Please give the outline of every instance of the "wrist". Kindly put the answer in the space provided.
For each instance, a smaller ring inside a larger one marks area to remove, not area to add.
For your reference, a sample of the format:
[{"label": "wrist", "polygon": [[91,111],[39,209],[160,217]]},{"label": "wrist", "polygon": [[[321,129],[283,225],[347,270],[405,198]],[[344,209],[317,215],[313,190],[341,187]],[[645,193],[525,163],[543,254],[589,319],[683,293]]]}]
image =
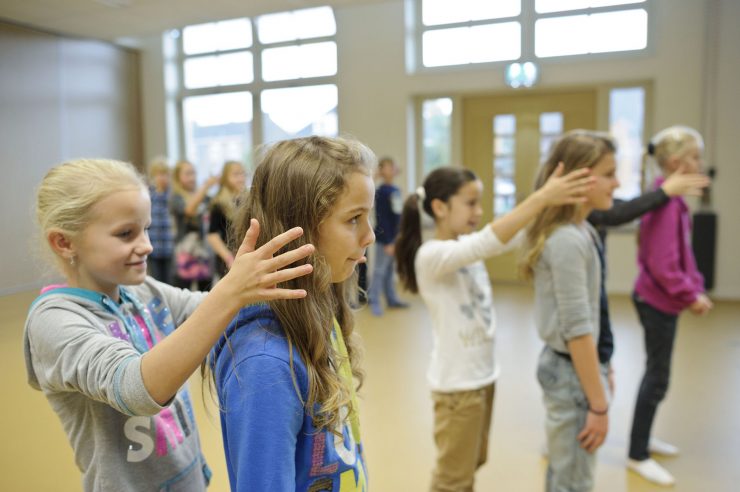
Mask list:
[{"label": "wrist", "polygon": [[600,416],[604,416],[608,414],[609,408],[608,404],[600,405],[595,405],[593,406],[589,404],[588,409],[589,412],[595,415]]}]

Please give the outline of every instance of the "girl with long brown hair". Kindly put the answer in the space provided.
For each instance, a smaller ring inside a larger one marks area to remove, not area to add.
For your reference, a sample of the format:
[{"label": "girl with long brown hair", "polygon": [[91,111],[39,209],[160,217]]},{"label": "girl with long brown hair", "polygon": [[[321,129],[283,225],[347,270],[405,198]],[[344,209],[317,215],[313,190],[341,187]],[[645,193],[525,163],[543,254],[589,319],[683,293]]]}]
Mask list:
[{"label": "girl with long brown hair", "polygon": [[353,331],[355,321],[348,301],[355,298],[357,281],[353,272],[375,237],[369,219],[375,194],[370,168],[375,166],[375,156],[365,145],[353,140],[315,136],[278,142],[264,149],[256,165],[251,188],[234,224],[241,232],[256,218],[265,236],[289,224],[302,226],[304,234],[293,247],[309,241],[316,246],[313,276],[285,283],[286,288],[306,290],[307,297],[297,303],[277,301],[242,309],[208,358],[220,405],[226,458],[232,490],[338,490],[351,484],[347,490],[366,490],[366,478],[355,391],[362,378],[358,358],[359,346]]},{"label": "girl with long brown hair", "polygon": [[546,483],[546,491],[592,491],[596,451],[605,440],[609,422],[608,413],[607,366],[599,362],[596,343],[599,337],[601,266],[597,248],[600,240],[596,232],[586,219],[592,210],[608,210],[612,205],[612,194],[619,184],[616,178],[615,145],[606,134],[575,129],[565,134],[554,146],[537,179],[537,187],[543,186],[557,169],[563,168],[567,171],[589,168],[595,184],[586,192],[584,203],[549,206],[528,227],[522,266],[526,276],[535,278],[535,320],[540,336],[546,344],[539,358],[537,376],[542,389],[546,412],[546,427],[549,456]]}]

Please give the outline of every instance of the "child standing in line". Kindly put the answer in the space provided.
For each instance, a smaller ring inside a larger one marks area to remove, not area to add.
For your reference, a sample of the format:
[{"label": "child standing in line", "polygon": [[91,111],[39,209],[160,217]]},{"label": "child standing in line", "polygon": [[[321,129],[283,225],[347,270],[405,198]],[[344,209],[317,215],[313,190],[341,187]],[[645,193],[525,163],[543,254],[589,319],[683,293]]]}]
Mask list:
[{"label": "child standing in line", "polygon": [[268,234],[288,223],[302,225],[305,234],[299,242],[309,241],[316,245],[313,275],[288,282],[288,287],[306,290],[309,296],[297,303],[274,301],[241,310],[209,357],[209,364],[218,394],[227,466],[232,491],[366,491],[367,484],[354,379],[362,380],[358,357],[359,344],[353,335],[354,321],[349,302],[355,299],[357,282],[352,273],[375,238],[369,218],[375,197],[371,171],[376,157],[366,146],[351,140],[315,136],[273,143],[260,157],[245,204],[241,205],[236,223],[241,231],[255,217]]},{"label": "child standing in line", "polygon": [[[640,226],[638,258],[639,271],[633,295],[633,301],[645,333],[646,369],[638,392],[630,440],[628,468],[650,481],[663,485],[672,485],[675,481],[671,474],[649,456],[655,440],[651,438],[652,425],[658,405],[664,399],[669,383],[671,361],[679,314],[686,309],[697,315],[704,315],[714,306],[704,292],[704,278],[697,269],[691,245],[691,221],[688,207],[681,196],[670,198],[665,206],[643,216]],[[647,153],[656,160],[664,175],[669,177],[682,168],[693,173],[701,172],[703,141],[699,133],[689,127],[675,126],[659,132],[648,145]],[[664,449],[674,456],[679,451],[675,446],[660,442],[657,451]],[[655,183],[656,188],[664,184],[664,178],[658,178]]]},{"label": "child standing in line", "polygon": [[193,261],[198,260],[196,269],[191,265],[184,265],[182,259],[177,258],[175,280],[174,285],[183,288],[191,288],[195,281],[198,291],[205,291],[209,289],[212,280],[211,255],[205,241],[207,213],[210,200],[207,193],[213,186],[219,182],[220,176],[210,176],[201,187],[197,187],[196,170],[192,163],[184,160],[176,163],[173,175],[173,187],[169,204],[170,211],[175,221],[176,228],[175,243],[175,255],[180,251],[186,252]]},{"label": "child standing in line", "polygon": [[149,237],[152,244],[153,250],[148,259],[148,273],[154,278],[162,282],[170,284],[173,282],[173,261],[174,241],[173,226],[168,206],[170,194],[170,169],[165,159],[157,159],[149,164],[148,172],[150,180],[149,192],[151,199],[151,216],[152,220],[149,232]]},{"label": "child standing in line", "polygon": [[143,179],[130,164],[107,160],[77,160],[54,167],[44,178],[37,194],[37,217],[41,231],[67,286],[48,289],[31,305],[25,328],[24,349],[29,385],[43,392],[63,424],[81,471],[84,491],[204,491],[211,475],[202,454],[186,381],[206,356],[233,315],[245,304],[275,299],[296,299],[306,296],[305,290],[275,288],[276,284],[310,273],[311,265],[280,269],[313,253],[310,245],[273,257],[281,248],[301,235],[301,228],[294,228],[256,249],[260,226],[254,221],[246,234],[231,272],[207,295],[178,289],[147,277],[147,256],[153,251],[147,233],[150,223],[150,199]]},{"label": "child standing in line", "polygon": [[381,295],[385,295],[388,308],[405,308],[409,306],[399,299],[395,287],[395,275],[394,244],[397,234],[403,202],[399,188],[392,183],[398,172],[398,168],[394,160],[388,156],[378,160],[378,173],[382,180],[382,184],[376,189],[375,209],[376,215],[376,225],[375,229],[376,241],[376,248],[373,271],[369,295],[369,304],[373,315],[380,317],[383,313]]},{"label": "child standing in line", "polygon": [[[437,458],[431,485],[431,491],[472,491],[475,471],[486,461],[494,392],[494,383],[499,375],[494,353],[495,322],[490,281],[483,259],[507,252],[518,242],[513,237],[547,205],[577,202],[589,184],[588,171],[580,171],[561,178],[559,173],[541,189],[531,195],[508,214],[476,231],[482,214],[481,199],[483,185],[473,172],[464,168],[444,167],[431,172],[420,188],[405,201],[396,248],[398,270],[404,287],[413,292],[419,292],[430,312],[432,320],[433,346],[427,377],[434,402],[434,436],[437,449]],[[435,237],[422,244],[421,227],[421,209],[435,220]]]},{"label": "child standing in line", "polygon": [[216,275],[214,279],[223,278],[234,262],[234,255],[228,246],[228,235],[231,222],[235,213],[238,198],[244,189],[246,181],[246,173],[240,161],[227,161],[224,165],[222,170],[219,189],[211,204],[209,222],[209,232],[207,236],[207,241],[216,254]]},{"label": "child standing in line", "polygon": [[535,280],[535,319],[538,331],[546,345],[538,360],[537,377],[542,388],[546,412],[546,429],[549,458],[545,488],[549,492],[575,492],[592,490],[595,465],[595,453],[605,439],[608,431],[608,401],[607,366],[599,363],[596,344],[599,337],[601,268],[597,247],[601,239],[585,219],[592,210],[608,210],[612,205],[612,194],[619,184],[616,178],[615,145],[605,134],[576,130],[567,133],[555,144],[537,179],[537,186],[543,186],[554,172],[563,166],[567,171],[588,168],[595,182],[585,195],[586,200],[580,204],[547,207],[529,226],[522,264],[525,275]]}]

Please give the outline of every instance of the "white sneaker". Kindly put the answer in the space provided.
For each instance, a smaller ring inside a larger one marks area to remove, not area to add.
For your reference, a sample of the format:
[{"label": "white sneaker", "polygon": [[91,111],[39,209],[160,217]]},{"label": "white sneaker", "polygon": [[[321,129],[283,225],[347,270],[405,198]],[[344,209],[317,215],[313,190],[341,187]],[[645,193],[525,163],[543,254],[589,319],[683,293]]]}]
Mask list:
[{"label": "white sneaker", "polygon": [[675,484],[675,479],[670,473],[653,459],[648,459],[639,461],[628,459],[627,465],[628,469],[632,470],[647,480],[656,484],[666,486],[671,486]]},{"label": "white sneaker", "polygon": [[651,437],[649,441],[648,450],[649,452],[665,456],[674,457],[679,454],[679,448],[673,445],[656,438]]}]

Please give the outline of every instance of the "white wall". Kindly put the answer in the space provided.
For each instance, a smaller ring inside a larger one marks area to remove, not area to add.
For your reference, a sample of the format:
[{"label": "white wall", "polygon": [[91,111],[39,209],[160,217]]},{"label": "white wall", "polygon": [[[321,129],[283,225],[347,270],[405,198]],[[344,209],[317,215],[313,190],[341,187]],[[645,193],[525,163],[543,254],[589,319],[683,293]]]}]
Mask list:
[{"label": "white wall", "polygon": [[140,156],[139,110],[136,55],[105,43],[59,37],[0,22],[0,165],[3,169],[0,184],[0,225],[3,236],[0,260],[0,295],[34,288],[42,282],[41,273],[44,269],[37,254],[39,249],[35,240],[35,220],[32,212],[35,188],[50,167],[68,158],[101,156],[132,161]]},{"label": "white wall", "polygon": [[[719,236],[716,297],[740,299],[740,264],[732,255],[733,248],[740,243],[740,221],[729,217],[729,211],[740,206],[740,199],[730,184],[740,183],[740,169],[733,163],[735,139],[740,132],[739,103],[736,95],[740,64],[736,49],[740,42],[735,22],[740,17],[736,0],[656,0],[652,11],[655,43],[651,53],[625,56],[613,56],[601,61],[542,61],[540,88],[649,80],[653,82],[652,132],[678,122],[704,130],[705,115],[709,114],[717,129],[715,159],[720,179],[715,188],[715,203],[719,211]],[[404,28],[404,3],[400,0],[379,4],[350,6],[337,9],[339,57],[339,113],[340,131],[354,135],[368,144],[379,154],[393,154],[403,165],[408,154],[409,108],[414,96],[429,94],[462,94],[472,92],[493,92],[505,90],[502,68],[486,69],[478,68],[409,75],[405,70],[404,46],[406,35]],[[633,234],[612,233],[609,246],[610,292],[629,292],[636,274]],[[720,30],[719,73],[714,77],[706,77],[704,60],[708,8],[713,1],[723,11],[709,28]],[[717,85],[718,112],[707,112],[704,95],[709,83]],[[147,127],[147,149],[151,148],[149,136],[161,140],[161,122],[158,129]],[[164,112],[164,102],[152,99],[146,105],[157,105]],[[144,80],[144,90],[148,97],[150,80]],[[404,175],[398,182],[412,182]]]}]

